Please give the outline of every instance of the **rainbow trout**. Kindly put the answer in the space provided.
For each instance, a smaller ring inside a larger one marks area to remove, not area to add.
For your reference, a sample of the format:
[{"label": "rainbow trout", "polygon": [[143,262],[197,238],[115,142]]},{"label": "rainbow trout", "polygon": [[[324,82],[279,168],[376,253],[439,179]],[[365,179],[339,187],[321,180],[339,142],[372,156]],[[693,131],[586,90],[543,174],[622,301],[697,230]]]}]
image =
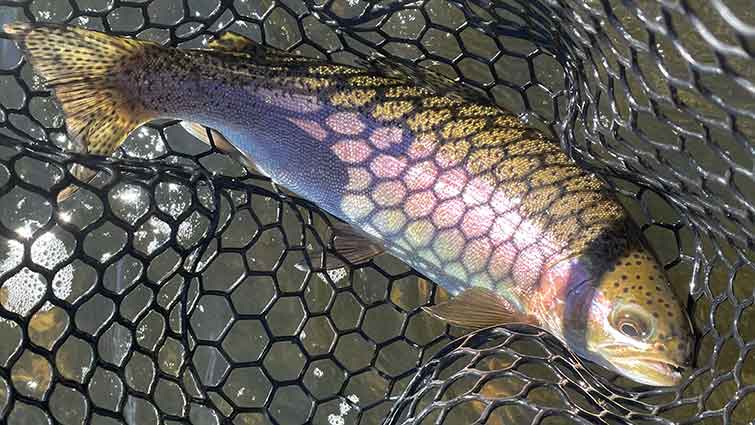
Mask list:
[{"label": "rainbow trout", "polygon": [[[693,341],[690,322],[657,261],[623,208],[598,179],[582,170],[542,134],[523,125],[515,115],[469,97],[452,95],[453,87],[428,71],[425,80],[395,75],[379,63],[365,69],[305,58],[262,46],[231,32],[218,38],[205,49],[187,50],[65,26],[14,24],[4,30],[20,44],[34,68],[54,90],[64,112],[69,133],[93,154],[110,155],[135,127],[157,118],[174,118],[198,123],[222,134],[230,147],[254,163],[258,170],[344,222],[335,226],[335,256],[321,258],[327,266],[364,262],[384,251],[396,256],[455,295],[450,301],[428,308],[433,315],[459,326],[478,328],[514,322],[532,323],[549,331],[579,355],[641,383],[666,387],[680,382],[683,369],[690,364]],[[82,178],[87,178],[85,170],[73,170]]]}]

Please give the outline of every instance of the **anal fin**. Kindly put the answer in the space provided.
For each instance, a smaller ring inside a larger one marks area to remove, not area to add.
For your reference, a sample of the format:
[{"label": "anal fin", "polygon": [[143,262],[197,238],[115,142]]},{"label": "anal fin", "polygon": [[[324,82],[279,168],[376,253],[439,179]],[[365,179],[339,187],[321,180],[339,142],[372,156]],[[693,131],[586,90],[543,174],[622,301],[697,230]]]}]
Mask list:
[{"label": "anal fin", "polygon": [[194,122],[182,121],[181,126],[188,132],[206,144],[214,147],[221,152],[230,156],[240,163],[250,171],[254,172],[258,172],[257,168],[250,157],[239,150],[221,134],[215,130]]},{"label": "anal fin", "polygon": [[462,292],[448,301],[429,307],[422,308],[433,316],[450,324],[466,328],[479,329],[509,323],[532,323],[531,317],[518,312],[512,304],[492,290],[480,287],[472,287]]},{"label": "anal fin", "polygon": [[[343,222],[334,222],[332,226],[334,251],[351,264],[360,264],[368,261],[381,254],[385,251],[384,247],[378,242],[374,240],[364,233]],[[347,266],[338,256],[320,250],[309,253],[314,265],[322,264],[324,258],[325,270],[331,270]],[[301,270],[308,270],[307,262],[303,261],[296,264],[296,267]]]},{"label": "anal fin", "polygon": [[[82,182],[87,183],[91,182],[97,175],[97,171],[94,170],[79,164],[75,164],[69,168],[71,175],[76,179]],[[79,187],[75,185],[69,185],[58,193],[57,198],[58,203],[65,201],[78,191]]]}]

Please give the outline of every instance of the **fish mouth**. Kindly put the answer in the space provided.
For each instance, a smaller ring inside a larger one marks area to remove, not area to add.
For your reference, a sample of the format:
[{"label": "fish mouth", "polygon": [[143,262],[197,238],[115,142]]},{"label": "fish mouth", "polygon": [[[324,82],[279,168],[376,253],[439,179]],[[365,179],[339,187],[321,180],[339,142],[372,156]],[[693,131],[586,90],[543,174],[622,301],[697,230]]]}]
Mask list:
[{"label": "fish mouth", "polygon": [[670,360],[653,357],[640,353],[630,356],[611,356],[604,352],[602,356],[611,364],[612,368],[621,374],[641,384],[663,387],[675,386],[681,383],[683,374],[686,369],[685,367]]},{"label": "fish mouth", "polygon": [[639,382],[650,385],[661,386],[674,386],[680,383],[682,379],[682,375],[685,369],[674,363],[660,360],[648,359],[639,359],[643,364],[643,366],[637,370],[645,369],[647,371],[652,372],[642,374],[644,378],[632,378]]}]

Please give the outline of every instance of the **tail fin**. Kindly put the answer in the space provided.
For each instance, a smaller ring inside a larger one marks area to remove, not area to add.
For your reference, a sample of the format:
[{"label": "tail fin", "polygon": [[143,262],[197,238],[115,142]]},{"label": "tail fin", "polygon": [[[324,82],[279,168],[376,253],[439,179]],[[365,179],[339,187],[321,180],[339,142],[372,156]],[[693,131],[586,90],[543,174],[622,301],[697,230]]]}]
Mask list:
[{"label": "tail fin", "polygon": [[[137,99],[130,95],[127,76],[133,72],[141,72],[145,65],[145,59],[159,46],[153,43],[109,35],[95,31],[72,27],[44,24],[15,23],[3,26],[5,33],[18,42],[36,72],[42,76],[53,90],[64,111],[69,134],[87,153],[110,156],[135,128],[156,117],[156,113],[150,111]],[[94,172],[84,167],[73,167],[72,172],[79,180],[87,181],[94,177]],[[59,201],[73,193],[69,188],[59,194]]]}]

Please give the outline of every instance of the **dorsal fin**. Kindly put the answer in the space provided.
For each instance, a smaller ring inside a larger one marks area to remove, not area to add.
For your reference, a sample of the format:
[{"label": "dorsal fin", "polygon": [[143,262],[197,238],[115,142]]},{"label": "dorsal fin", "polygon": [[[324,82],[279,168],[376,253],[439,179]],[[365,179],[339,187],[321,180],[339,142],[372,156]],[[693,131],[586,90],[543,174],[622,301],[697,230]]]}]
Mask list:
[{"label": "dorsal fin", "polygon": [[291,53],[269,46],[263,45],[243,35],[228,31],[221,34],[208,43],[207,47],[212,50],[227,52],[231,53],[246,54],[253,58],[256,63],[281,63],[298,64],[315,62],[319,62],[319,60],[298,55]]},{"label": "dorsal fin", "polygon": [[259,44],[249,38],[234,32],[228,31],[221,34],[214,39],[207,43],[207,47],[212,50],[232,52],[256,53],[256,50]]}]

